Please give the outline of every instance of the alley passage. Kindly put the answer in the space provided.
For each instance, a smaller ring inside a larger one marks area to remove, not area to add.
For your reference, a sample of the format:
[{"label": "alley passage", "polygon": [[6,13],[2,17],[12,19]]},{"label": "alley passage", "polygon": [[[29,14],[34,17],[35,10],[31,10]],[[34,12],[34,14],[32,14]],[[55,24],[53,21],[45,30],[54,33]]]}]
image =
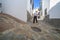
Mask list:
[{"label": "alley passage", "polygon": [[[32,22],[28,22],[31,27],[33,31],[37,32],[41,38],[38,40],[60,40],[60,26],[57,25],[57,28],[55,24],[58,24],[59,22],[58,23],[55,21],[56,22],[53,26],[53,24],[51,25],[50,23],[54,23],[52,21],[49,23],[48,21],[48,23],[44,21],[39,20],[38,23],[34,23],[34,25]],[[58,21],[58,20],[57,19],[57,21]],[[59,28],[58,29],[58,27],[59,27]]]},{"label": "alley passage", "polygon": [[0,40],[60,40],[60,28],[57,28],[51,25],[50,24],[43,21],[39,21],[39,23],[38,23],[32,24],[34,23],[30,22],[25,23],[22,21],[21,20],[19,21],[15,18],[6,14],[0,14]]}]

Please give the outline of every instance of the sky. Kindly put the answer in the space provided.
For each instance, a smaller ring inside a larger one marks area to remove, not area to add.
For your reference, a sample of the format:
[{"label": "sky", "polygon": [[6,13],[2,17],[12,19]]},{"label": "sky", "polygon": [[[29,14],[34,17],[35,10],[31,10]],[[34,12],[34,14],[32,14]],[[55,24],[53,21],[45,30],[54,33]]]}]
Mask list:
[{"label": "sky", "polygon": [[39,4],[40,0],[34,0],[34,9],[39,8]]}]

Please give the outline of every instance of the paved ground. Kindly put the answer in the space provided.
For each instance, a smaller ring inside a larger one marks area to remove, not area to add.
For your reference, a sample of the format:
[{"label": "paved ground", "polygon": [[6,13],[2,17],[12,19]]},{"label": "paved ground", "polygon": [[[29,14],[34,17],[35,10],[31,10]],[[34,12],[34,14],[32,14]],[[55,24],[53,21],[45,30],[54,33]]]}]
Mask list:
[{"label": "paved ground", "polygon": [[5,15],[1,14],[0,17],[0,40],[60,40],[60,28],[58,28],[54,27],[48,23],[47,23],[43,21],[37,21],[39,22],[34,24],[31,22],[29,22],[25,23],[20,21],[22,20],[18,21],[14,18],[12,18],[12,16]]},{"label": "paved ground", "polygon": [[[39,33],[39,35],[43,38],[40,40],[60,40],[60,27],[59,29],[57,24],[57,27],[54,26],[49,23],[45,22],[40,20],[40,21],[37,22],[39,23],[35,23],[33,24],[32,22],[28,22],[32,29],[33,30],[38,33]],[[40,29],[40,30],[39,31],[39,29]]]}]

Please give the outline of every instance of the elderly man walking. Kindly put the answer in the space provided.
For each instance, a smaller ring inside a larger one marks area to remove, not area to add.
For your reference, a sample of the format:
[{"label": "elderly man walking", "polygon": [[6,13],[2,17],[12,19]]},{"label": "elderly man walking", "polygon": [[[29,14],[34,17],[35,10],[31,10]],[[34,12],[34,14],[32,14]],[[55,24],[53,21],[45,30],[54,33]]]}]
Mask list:
[{"label": "elderly man walking", "polygon": [[34,16],[33,19],[33,23],[36,23],[34,22],[38,23],[37,18],[38,14],[37,10],[33,15]]}]

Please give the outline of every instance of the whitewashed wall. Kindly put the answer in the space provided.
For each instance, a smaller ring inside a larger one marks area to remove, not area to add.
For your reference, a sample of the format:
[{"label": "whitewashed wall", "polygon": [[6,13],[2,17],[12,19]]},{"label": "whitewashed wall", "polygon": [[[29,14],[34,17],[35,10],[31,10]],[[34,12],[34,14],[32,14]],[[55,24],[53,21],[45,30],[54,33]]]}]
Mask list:
[{"label": "whitewashed wall", "polygon": [[48,14],[49,12],[50,18],[51,19],[56,19],[54,18],[59,19],[60,17],[60,0],[50,0],[50,8]]},{"label": "whitewashed wall", "polygon": [[30,4],[30,0],[27,0],[27,10],[30,14],[31,16],[32,14],[32,5]]},{"label": "whitewashed wall", "polygon": [[27,9],[30,13],[31,4],[30,6],[30,0],[28,0],[27,3]]},{"label": "whitewashed wall", "polygon": [[50,0],[50,9],[55,6],[59,1],[60,3],[60,0]]},{"label": "whitewashed wall", "polygon": [[47,7],[47,12],[48,12],[50,5],[50,0],[42,0],[42,9],[43,17],[45,17],[45,10]]},{"label": "whitewashed wall", "polygon": [[21,19],[21,20],[26,22],[27,20],[27,14],[26,10],[27,4],[27,0],[2,0],[3,6],[3,12],[13,16],[19,19]]}]

